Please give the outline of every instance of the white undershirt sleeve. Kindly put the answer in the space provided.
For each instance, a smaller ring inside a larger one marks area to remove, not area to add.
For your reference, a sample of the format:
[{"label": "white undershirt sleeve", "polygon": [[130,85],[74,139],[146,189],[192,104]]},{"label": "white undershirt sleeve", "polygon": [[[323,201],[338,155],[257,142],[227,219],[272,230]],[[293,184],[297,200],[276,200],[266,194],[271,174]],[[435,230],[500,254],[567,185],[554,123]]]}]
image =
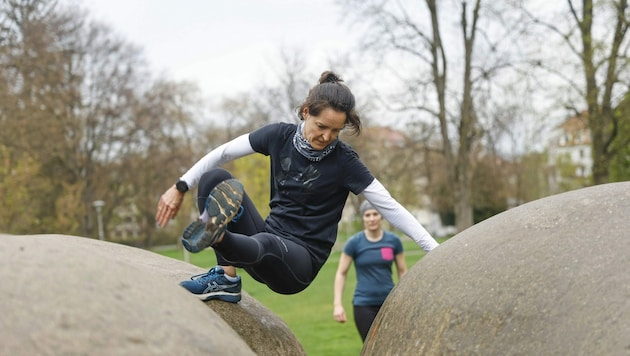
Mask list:
[{"label": "white undershirt sleeve", "polygon": [[418,221],[412,214],[393,198],[383,185],[375,178],[374,181],[362,192],[366,199],[384,218],[401,231],[412,239],[424,250],[428,252],[432,250],[439,245],[429,233]]},{"label": "white undershirt sleeve", "polygon": [[202,174],[212,168],[218,167],[225,163],[244,156],[255,153],[249,140],[249,134],[245,134],[219,146],[212,150],[192,166],[180,179],[186,181],[189,188],[196,187]]}]

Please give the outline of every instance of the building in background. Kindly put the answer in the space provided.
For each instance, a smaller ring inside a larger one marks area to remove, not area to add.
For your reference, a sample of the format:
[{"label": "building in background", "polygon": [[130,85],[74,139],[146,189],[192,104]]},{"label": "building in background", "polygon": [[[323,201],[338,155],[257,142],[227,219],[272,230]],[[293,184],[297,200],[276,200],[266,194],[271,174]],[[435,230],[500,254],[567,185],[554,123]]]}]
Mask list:
[{"label": "building in background", "polygon": [[548,182],[551,195],[574,189],[578,189],[589,185],[591,180],[593,160],[591,150],[591,145],[592,141],[587,119],[587,112],[582,112],[581,114],[570,117],[561,124],[556,127],[551,133],[551,138],[548,147]]}]

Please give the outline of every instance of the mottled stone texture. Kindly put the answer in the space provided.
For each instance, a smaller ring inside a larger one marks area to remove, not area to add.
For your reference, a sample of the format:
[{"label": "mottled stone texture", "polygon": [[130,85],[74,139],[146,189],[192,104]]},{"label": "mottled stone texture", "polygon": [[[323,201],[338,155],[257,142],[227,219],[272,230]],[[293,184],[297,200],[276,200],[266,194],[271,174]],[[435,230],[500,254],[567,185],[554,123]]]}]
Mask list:
[{"label": "mottled stone texture", "polygon": [[482,222],[460,233],[429,254],[415,265],[392,292],[377,317],[362,351],[364,355],[630,355],[630,182],[624,182],[591,187],[541,199],[510,210]]},{"label": "mottled stone texture", "polygon": [[177,355],[221,354],[228,355],[304,355],[303,348],[281,319],[245,293],[241,302],[237,304],[217,302],[205,303],[179,286],[178,282],[204,270],[186,263],[143,250],[81,237],[58,235],[38,235],[22,236],[0,235],[0,355]]}]

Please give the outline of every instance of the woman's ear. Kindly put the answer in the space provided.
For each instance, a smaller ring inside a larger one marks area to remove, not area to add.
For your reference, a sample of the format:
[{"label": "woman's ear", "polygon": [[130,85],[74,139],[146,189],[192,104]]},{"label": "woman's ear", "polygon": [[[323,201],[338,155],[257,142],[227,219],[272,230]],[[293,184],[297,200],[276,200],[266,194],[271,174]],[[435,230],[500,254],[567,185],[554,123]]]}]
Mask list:
[{"label": "woman's ear", "polygon": [[306,119],[308,116],[309,112],[308,107],[305,107],[302,111],[302,117]]}]

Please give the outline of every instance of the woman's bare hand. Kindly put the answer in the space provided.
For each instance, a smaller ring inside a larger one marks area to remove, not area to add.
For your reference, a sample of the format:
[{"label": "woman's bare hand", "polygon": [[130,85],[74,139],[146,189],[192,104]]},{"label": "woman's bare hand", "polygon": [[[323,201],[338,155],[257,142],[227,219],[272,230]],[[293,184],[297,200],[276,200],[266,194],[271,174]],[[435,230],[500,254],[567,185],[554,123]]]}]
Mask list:
[{"label": "woman's bare hand", "polygon": [[335,320],[340,323],[345,323],[347,320],[346,314],[344,309],[343,306],[335,306],[333,315]]},{"label": "woman's bare hand", "polygon": [[175,185],[173,185],[161,196],[157,206],[156,221],[159,226],[162,227],[166,226],[169,220],[173,219],[177,214],[178,212],[184,197],[184,193],[180,192],[176,189]]}]

